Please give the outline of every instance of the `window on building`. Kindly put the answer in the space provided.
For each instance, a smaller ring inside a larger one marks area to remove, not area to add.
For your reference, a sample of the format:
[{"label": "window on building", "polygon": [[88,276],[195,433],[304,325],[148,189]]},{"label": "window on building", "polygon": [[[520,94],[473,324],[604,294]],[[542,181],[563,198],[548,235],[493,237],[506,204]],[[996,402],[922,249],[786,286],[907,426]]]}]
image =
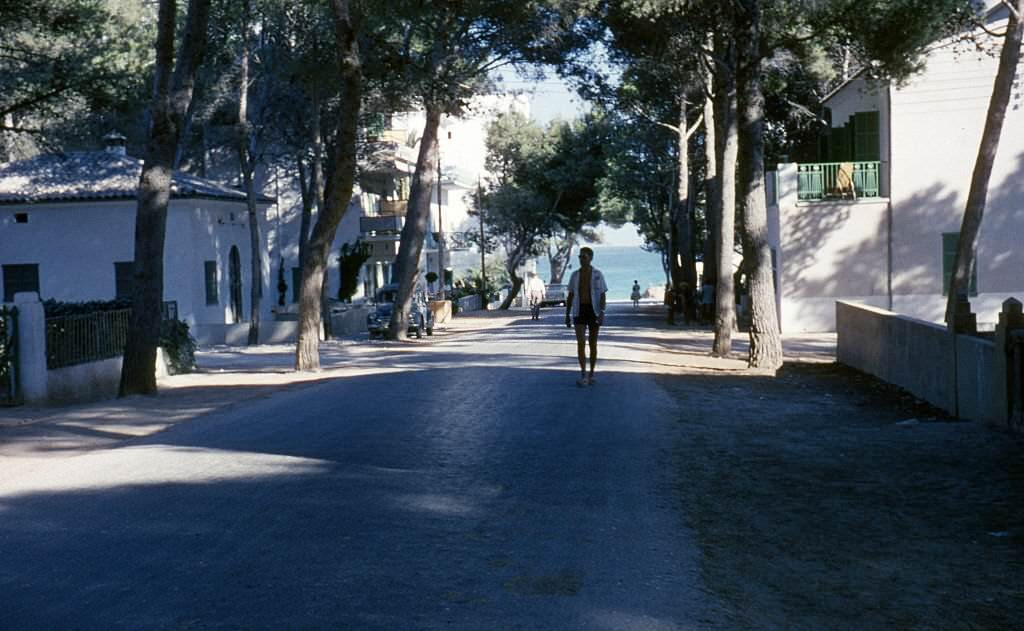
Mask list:
[{"label": "window on building", "polygon": [[852,119],[853,125],[853,161],[880,161],[880,136],[879,111],[872,111],[870,112],[857,112]]},{"label": "window on building", "polygon": [[133,288],[133,282],[134,262],[114,262],[115,272],[115,299],[131,299]]},{"label": "window on building", "polygon": [[204,266],[206,305],[215,305],[219,303],[218,288],[218,273],[216,261],[205,261]]},{"label": "window on building", "polygon": [[27,224],[29,219],[28,213],[24,212],[19,212],[14,215],[15,219],[15,223],[22,224]]},{"label": "window on building", "polygon": [[[948,295],[955,256],[959,240],[959,232],[943,233],[942,238],[943,276],[943,295]],[[968,292],[970,296],[977,296],[977,260],[975,260],[975,264],[970,277]]]},{"label": "window on building", "polygon": [[300,294],[302,272],[301,267],[292,267],[292,303],[298,303]]},{"label": "window on building", "polygon": [[13,302],[15,294],[22,292],[39,292],[39,279],[38,264],[11,264],[2,266],[3,284],[3,302]]}]

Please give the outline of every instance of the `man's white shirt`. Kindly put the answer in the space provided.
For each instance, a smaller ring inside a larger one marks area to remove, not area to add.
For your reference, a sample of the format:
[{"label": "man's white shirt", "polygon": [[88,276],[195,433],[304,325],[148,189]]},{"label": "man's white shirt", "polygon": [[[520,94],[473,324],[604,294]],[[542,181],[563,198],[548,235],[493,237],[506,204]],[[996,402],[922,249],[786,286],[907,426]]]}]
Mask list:
[{"label": "man's white shirt", "polygon": [[[591,303],[596,314],[600,309],[600,298],[608,289],[603,275],[598,269],[591,267],[592,274],[590,287],[591,293]],[[572,304],[572,317],[579,317],[579,306],[581,302],[579,295],[579,276],[580,270],[576,270],[572,274],[569,281],[569,291],[574,297]]]}]

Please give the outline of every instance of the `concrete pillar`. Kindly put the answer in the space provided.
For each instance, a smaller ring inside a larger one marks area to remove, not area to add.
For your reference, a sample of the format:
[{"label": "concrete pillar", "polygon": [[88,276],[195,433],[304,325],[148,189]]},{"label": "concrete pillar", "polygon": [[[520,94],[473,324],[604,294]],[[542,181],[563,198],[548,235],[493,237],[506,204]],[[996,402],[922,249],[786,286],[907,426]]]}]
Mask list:
[{"label": "concrete pillar", "polygon": [[47,397],[47,381],[45,316],[42,304],[36,292],[21,292],[14,295],[14,302],[18,310],[18,365],[20,387],[23,400],[27,403],[43,403]]},{"label": "concrete pillar", "polygon": [[784,297],[788,289],[785,285],[782,273],[787,254],[784,234],[786,230],[788,220],[792,217],[798,202],[798,163],[783,163],[777,165],[776,188],[777,206],[774,210],[769,212],[771,218],[769,227],[770,239],[773,243],[776,289],[776,306],[778,321],[781,329],[783,323]]},{"label": "concrete pillar", "polygon": [[971,307],[968,296],[965,292],[960,292],[957,296],[953,318],[952,327],[954,332],[960,334],[968,334],[972,335],[977,333],[976,315],[971,311]]},{"label": "concrete pillar", "polygon": [[[999,315],[994,337],[994,369],[991,374],[995,382],[993,389],[994,396],[992,404],[991,417],[997,421],[1005,421],[1009,419],[1011,401],[1009,355],[1008,341],[1012,332],[1024,328],[1024,315],[1021,302],[1013,298],[1009,298],[1002,304],[1002,310]],[[1019,407],[1022,402],[1016,402]]]},{"label": "concrete pillar", "polygon": [[777,191],[778,205],[780,209],[795,207],[798,200],[798,167],[797,163],[785,163],[777,165]]}]

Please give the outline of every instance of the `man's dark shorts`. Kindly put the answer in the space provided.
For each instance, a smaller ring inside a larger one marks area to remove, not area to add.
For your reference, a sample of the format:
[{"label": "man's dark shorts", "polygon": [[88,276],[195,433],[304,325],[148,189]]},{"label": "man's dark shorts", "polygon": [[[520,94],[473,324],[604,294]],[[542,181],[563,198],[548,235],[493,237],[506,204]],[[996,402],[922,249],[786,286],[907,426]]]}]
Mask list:
[{"label": "man's dark shorts", "polygon": [[579,326],[584,325],[589,327],[598,326],[598,318],[591,304],[580,304],[579,309],[579,315],[574,318],[574,325]]}]

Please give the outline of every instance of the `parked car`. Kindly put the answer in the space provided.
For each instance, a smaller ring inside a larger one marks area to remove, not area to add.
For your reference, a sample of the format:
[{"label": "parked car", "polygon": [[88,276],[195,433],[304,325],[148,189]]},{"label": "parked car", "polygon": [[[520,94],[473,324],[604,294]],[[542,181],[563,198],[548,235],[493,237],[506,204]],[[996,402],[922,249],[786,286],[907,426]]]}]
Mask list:
[{"label": "parked car", "polygon": [[541,304],[542,306],[557,305],[563,305],[566,303],[568,290],[568,286],[564,284],[551,284],[547,285],[545,297]]},{"label": "parked car", "polygon": [[[382,336],[389,326],[393,312],[398,286],[395,282],[379,288],[376,294],[376,309],[367,316],[367,330],[371,338]],[[424,331],[428,336],[433,334],[435,322],[433,314],[427,305],[425,297],[418,292],[414,297],[410,306],[408,333],[413,334],[418,338],[422,338]]]}]

